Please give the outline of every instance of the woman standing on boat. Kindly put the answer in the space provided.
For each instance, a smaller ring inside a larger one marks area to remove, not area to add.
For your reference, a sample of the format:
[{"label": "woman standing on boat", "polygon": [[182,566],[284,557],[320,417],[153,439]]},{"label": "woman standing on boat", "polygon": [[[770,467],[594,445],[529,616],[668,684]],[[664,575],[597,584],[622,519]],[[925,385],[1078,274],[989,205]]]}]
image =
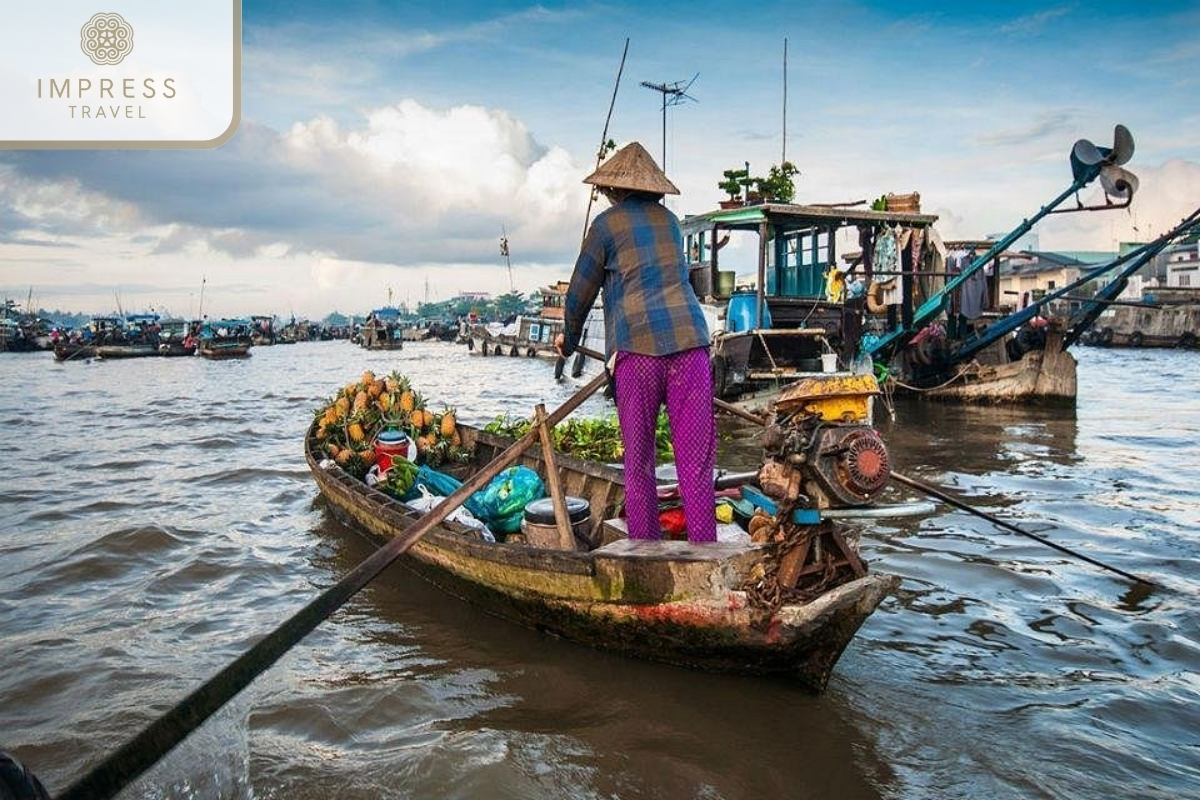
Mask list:
[{"label": "woman standing on boat", "polygon": [[630,539],[661,539],[655,472],[657,415],[664,402],[669,419],[689,542],[710,542],[716,539],[713,478],[716,444],[708,328],[689,279],[678,218],[661,203],[664,195],[680,193],[638,142],[623,147],[587,178],[613,205],[595,218],[582,245],[566,296],[564,333],[555,338],[560,354],[568,358],[578,345],[584,321],[599,292],[603,289],[606,348],[624,446],[626,517]]}]

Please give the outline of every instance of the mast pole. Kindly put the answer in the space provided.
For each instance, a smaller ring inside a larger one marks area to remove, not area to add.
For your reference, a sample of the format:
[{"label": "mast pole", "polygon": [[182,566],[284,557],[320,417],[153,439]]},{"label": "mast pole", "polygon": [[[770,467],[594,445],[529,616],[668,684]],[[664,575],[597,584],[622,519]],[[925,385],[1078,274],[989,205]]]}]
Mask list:
[{"label": "mast pole", "polygon": [[786,160],[787,130],[787,63],[788,41],[786,36],[784,40],[783,57],[783,100],[782,133],[781,166]]}]

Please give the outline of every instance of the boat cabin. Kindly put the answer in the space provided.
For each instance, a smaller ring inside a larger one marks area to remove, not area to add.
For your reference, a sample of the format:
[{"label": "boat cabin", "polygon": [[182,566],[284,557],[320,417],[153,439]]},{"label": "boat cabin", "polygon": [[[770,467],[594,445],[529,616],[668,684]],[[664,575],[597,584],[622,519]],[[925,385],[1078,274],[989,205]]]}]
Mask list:
[{"label": "boat cabin", "polygon": [[[924,242],[937,217],[914,210],[899,211],[875,210],[862,205],[801,205],[770,202],[688,216],[681,222],[692,284],[701,300],[719,308],[717,329],[713,333],[713,369],[717,396],[733,397],[762,389],[775,389],[808,373],[824,371],[833,361],[822,356],[836,355],[836,367],[847,369],[857,353],[867,303],[866,286],[893,283],[897,299],[883,324],[893,329],[913,307],[898,298],[912,295],[916,272],[924,265],[920,248],[911,246],[914,236]],[[736,237],[751,237],[755,271],[753,285],[742,289],[735,284],[736,272],[722,265],[722,250]],[[860,257],[848,266],[839,262],[839,248],[860,250]]]}]

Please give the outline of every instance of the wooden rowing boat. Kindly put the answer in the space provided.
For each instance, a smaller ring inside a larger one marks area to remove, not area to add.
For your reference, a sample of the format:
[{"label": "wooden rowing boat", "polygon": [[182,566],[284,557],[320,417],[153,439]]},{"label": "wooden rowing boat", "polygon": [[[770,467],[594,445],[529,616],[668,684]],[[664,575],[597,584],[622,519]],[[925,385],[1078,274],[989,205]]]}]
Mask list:
[{"label": "wooden rowing boat", "polygon": [[[563,493],[586,501],[591,514],[579,534],[578,550],[550,549],[512,541],[487,542],[471,529],[449,520],[433,527],[404,553],[400,561],[433,583],[504,618],[577,642],[631,656],[703,670],[790,677],[814,692],[824,690],[834,666],[858,629],[897,583],[897,577],[864,572],[805,601],[763,608],[746,588],[773,552],[769,545],[722,543],[695,545],[684,541],[634,542],[625,537],[619,516],[623,501],[623,481],[620,469],[555,453]],[[403,502],[364,483],[321,455],[315,422],[306,437],[306,460],[330,511],[380,544],[396,538],[421,518]],[[464,478],[492,461],[513,441],[460,423],[459,434],[465,447],[473,451],[473,461],[459,477]],[[547,477],[541,450],[530,448],[516,461]]]}]

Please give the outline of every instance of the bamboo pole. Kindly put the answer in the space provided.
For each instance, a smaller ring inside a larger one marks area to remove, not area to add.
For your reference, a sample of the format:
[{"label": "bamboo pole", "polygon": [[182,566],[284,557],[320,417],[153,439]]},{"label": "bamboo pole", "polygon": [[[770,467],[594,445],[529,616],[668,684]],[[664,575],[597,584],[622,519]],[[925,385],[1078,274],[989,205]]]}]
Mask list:
[{"label": "bamboo pole", "polygon": [[540,403],[536,405],[534,424],[539,433],[547,475],[547,484],[552,502],[559,539],[559,548],[563,550],[575,550],[574,534],[571,525],[556,460],[551,432],[551,428],[547,423],[547,417],[544,405]]}]

